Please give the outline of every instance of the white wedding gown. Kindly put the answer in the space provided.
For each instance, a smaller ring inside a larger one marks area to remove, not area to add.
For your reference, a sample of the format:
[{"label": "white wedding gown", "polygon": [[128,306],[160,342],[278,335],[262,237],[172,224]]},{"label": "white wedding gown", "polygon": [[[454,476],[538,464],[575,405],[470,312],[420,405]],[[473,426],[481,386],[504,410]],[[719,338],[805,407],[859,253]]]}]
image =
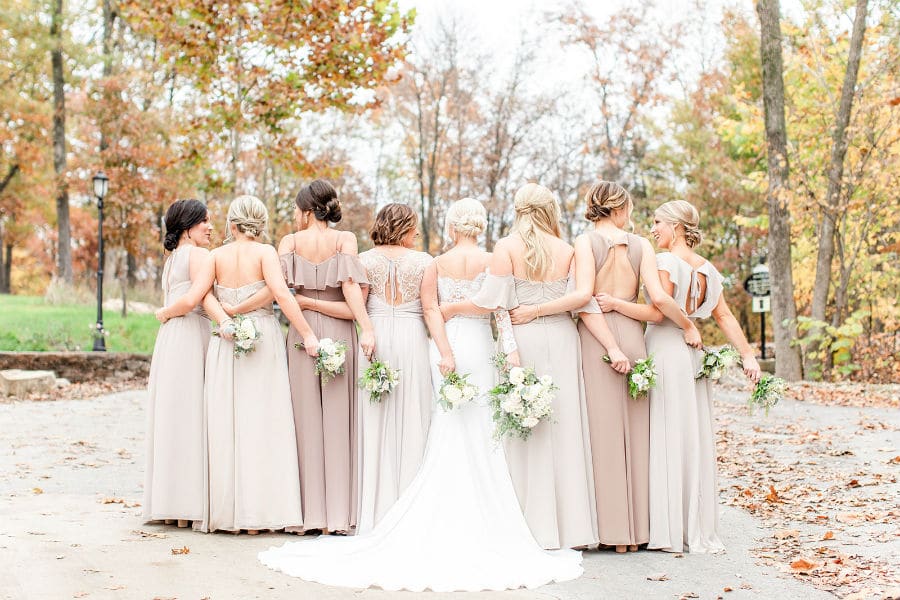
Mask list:
[{"label": "white wedding gown", "polygon": [[[496,382],[491,359],[494,346],[488,317],[454,317],[446,326],[459,374],[469,374],[468,381],[479,386],[482,397],[450,413],[437,406],[433,415],[423,464],[415,479],[373,529],[352,537],[328,537],[292,542],[259,553],[259,560],[266,566],[303,579],[329,585],[354,588],[378,587],[389,590],[450,592],[534,588],[544,584],[575,579],[583,573],[581,552],[570,550],[544,551],[535,541],[523,516],[508,472],[501,445],[492,440],[493,425],[485,394]],[[472,281],[438,278],[439,295],[443,303],[467,298],[481,286],[483,275]],[[436,389],[442,379],[435,366],[439,357],[432,342],[431,359]]]}]

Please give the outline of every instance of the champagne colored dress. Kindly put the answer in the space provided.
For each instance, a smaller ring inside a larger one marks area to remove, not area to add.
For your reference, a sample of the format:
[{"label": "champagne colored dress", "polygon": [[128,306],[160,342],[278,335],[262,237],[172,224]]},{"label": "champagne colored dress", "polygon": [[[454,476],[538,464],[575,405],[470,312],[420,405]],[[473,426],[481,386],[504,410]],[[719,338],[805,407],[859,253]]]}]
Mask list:
[{"label": "champagne colored dress", "polygon": [[[650,529],[649,548],[677,552],[687,551],[699,553],[724,551],[724,547],[718,535],[718,500],[714,422],[709,379],[694,380],[702,364],[703,352],[686,345],[683,340],[683,331],[668,318],[659,324],[648,324],[646,335],[647,352],[654,356],[657,372],[657,385],[650,393]],[[657,254],[658,269],[667,272],[675,286],[674,297],[679,306],[685,307],[691,319],[709,318],[722,292],[722,277],[708,261],[696,269],[672,253]],[[706,295],[701,299],[700,276],[706,278]]]},{"label": "champagne colored dress", "polygon": [[[148,384],[147,464],[145,478],[143,507],[145,521],[166,519],[197,520],[202,518],[204,499],[203,399],[205,358],[210,339],[210,323],[200,307],[195,307],[190,313],[169,320],[160,326],[153,353]],[[165,305],[170,306],[191,288],[189,265],[192,246],[184,245],[175,250],[165,262],[162,279]]]},{"label": "champagne colored dress", "polygon": [[[527,441],[509,437],[504,442],[507,460],[518,499],[532,533],[540,546],[546,549],[571,548],[597,543],[596,508],[587,412],[582,374],[580,342],[575,324],[569,312],[537,318],[526,324],[513,326],[513,332],[523,367],[534,367],[537,376],[550,375],[559,388],[554,399],[552,416],[535,427]],[[540,304],[559,298],[568,292],[571,277],[549,282],[530,281],[509,276],[500,277],[489,274],[482,288],[471,301],[484,308],[512,309],[521,304]]]},{"label": "champagne colored dress", "polygon": [[[649,486],[650,406],[648,398],[632,399],[629,394],[626,376],[615,371],[601,358],[609,353],[581,321],[578,326],[581,344],[590,433],[600,543],[608,545],[635,545],[647,543],[649,539]],[[642,249],[640,237],[625,232],[616,239],[609,239],[597,232],[589,232],[597,274],[594,293],[607,293],[630,302],[637,300]],[[642,323],[616,312],[604,314],[607,323],[620,348],[632,363],[647,356]]]},{"label": "champagne colored dress", "polygon": [[[315,360],[294,345],[303,340],[294,327],[290,327],[287,336],[287,356],[297,445],[304,528],[347,532],[356,525],[357,470],[357,334],[354,321],[332,317],[315,311],[305,310],[303,314],[316,336],[345,342],[348,348],[343,373],[323,384],[315,371]],[[320,263],[313,263],[292,252],[281,256],[281,263],[288,285],[297,294],[321,300],[343,302],[342,282],[352,281],[364,285],[368,283],[364,269],[357,256],[338,252]]]},{"label": "champagne colored dress", "polygon": [[[490,361],[495,348],[488,316],[456,316],[445,325],[459,374],[467,374],[469,383],[479,388],[479,398],[450,412],[438,407],[433,412],[424,462],[412,482],[372,530],[353,537],[329,537],[293,542],[259,553],[261,563],[287,574],[330,585],[357,588],[377,586],[387,590],[433,591],[442,592],[533,588],[550,582],[573,579],[582,574],[581,553],[570,550],[544,551],[535,541],[522,514],[500,446],[492,440],[493,425],[486,395],[495,384],[497,375]],[[443,303],[465,300],[480,288],[484,274],[473,280],[438,278],[439,297]],[[437,348],[431,343],[431,371],[436,395],[443,379],[436,366],[439,359]],[[506,352],[515,348],[511,335],[503,336]],[[497,319],[503,332],[510,318],[504,313]]]},{"label": "champagne colored dress", "polygon": [[[239,357],[233,356],[234,343],[219,337],[211,339],[206,364],[205,414],[207,431],[208,499],[199,529],[203,531],[254,529],[277,529],[303,525],[296,443],[283,333],[270,305],[244,314],[255,319],[260,336],[253,351]],[[265,287],[265,282],[261,281],[234,288],[215,285],[216,296],[222,301],[237,305]]]},{"label": "champagne colored dress", "polygon": [[[399,383],[391,393],[382,395],[380,402],[372,403],[366,390],[359,391],[359,424],[360,432],[358,533],[364,533],[374,527],[416,476],[424,455],[433,404],[428,339],[420,297],[420,289],[425,270],[433,259],[428,254],[411,250],[395,258],[389,258],[376,248],[358,255],[370,281],[367,309],[376,335],[376,357],[393,368],[400,370]],[[360,353],[360,375],[371,363]]]}]

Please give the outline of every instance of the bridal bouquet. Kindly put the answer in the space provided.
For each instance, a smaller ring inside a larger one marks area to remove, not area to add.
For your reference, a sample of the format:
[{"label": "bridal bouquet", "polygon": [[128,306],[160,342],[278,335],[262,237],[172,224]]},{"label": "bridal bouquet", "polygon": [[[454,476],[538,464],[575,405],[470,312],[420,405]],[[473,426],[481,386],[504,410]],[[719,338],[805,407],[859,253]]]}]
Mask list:
[{"label": "bridal bouquet", "polygon": [[391,368],[387,363],[378,360],[377,358],[373,357],[372,362],[359,379],[358,386],[370,394],[370,402],[375,403],[380,402],[383,394],[389,393],[396,387],[399,382],[400,370]]},{"label": "bridal bouquet", "polygon": [[443,407],[445,411],[449,411],[473,400],[477,395],[478,391],[477,387],[467,382],[468,374],[460,375],[454,371],[449,373],[442,381],[439,391],[438,403]]},{"label": "bridal bouquet", "polygon": [[[336,376],[345,372],[346,355],[348,348],[347,344],[343,341],[336,342],[330,338],[321,338],[319,342],[317,355],[315,359],[315,373],[321,377],[322,383],[327,383]],[[303,349],[302,343],[297,343],[293,346],[298,349]]]},{"label": "bridal bouquet", "polygon": [[501,379],[500,383],[489,391],[490,405],[493,411],[493,418],[495,425],[494,438],[499,440],[512,434],[526,441],[535,426],[552,415],[551,402],[555,396],[555,391],[559,389],[548,374],[538,378],[533,368],[514,367],[508,368],[504,355],[499,354],[493,359],[500,371]]},{"label": "bridal bouquet", "polygon": [[221,328],[224,332],[228,332],[232,335],[234,344],[234,356],[238,358],[255,350],[256,341],[260,339],[261,333],[258,328],[256,320],[252,317],[237,314]]},{"label": "bridal bouquet", "polygon": [[776,405],[782,398],[786,388],[786,384],[784,380],[766,373],[760,379],[749,398],[748,403],[751,413],[757,408],[763,408],[767,416],[770,409]]},{"label": "bridal bouquet", "polygon": [[[632,368],[626,375],[629,389],[629,394],[633,399],[637,399],[647,394],[651,389],[655,387],[657,375],[652,355],[646,358],[637,360]],[[605,362],[610,363],[611,359],[608,355],[604,355],[601,359]]]},{"label": "bridal bouquet", "polygon": [[704,347],[704,354],[701,367],[695,376],[695,379],[700,379],[705,377],[713,381],[720,379],[727,369],[740,363],[740,356],[734,348],[730,346],[724,346],[717,350],[711,350]]}]

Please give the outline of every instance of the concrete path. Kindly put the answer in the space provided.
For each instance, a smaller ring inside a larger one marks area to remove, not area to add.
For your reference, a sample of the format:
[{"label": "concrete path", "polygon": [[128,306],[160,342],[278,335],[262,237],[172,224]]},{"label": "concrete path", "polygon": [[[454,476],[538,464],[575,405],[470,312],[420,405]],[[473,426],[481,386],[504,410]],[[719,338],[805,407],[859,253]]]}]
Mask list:
[{"label": "concrete path", "polygon": [[[308,583],[270,571],[255,562],[258,550],[303,538],[275,533],[257,536],[219,534],[205,535],[172,527],[144,525],[140,516],[144,445],[144,392],[135,390],[94,399],[36,403],[20,402],[0,404],[0,600],[15,600],[84,598],[124,600],[139,599],[327,599],[415,597],[409,593],[394,593],[377,590],[354,591]],[[585,552],[586,574],[577,581],[530,590],[497,593],[415,594],[426,599],[531,598],[535,599],[662,598],[766,598],[814,600],[833,597],[769,568],[758,566],[748,551],[755,539],[770,537],[747,512],[723,505],[721,529],[728,553],[720,555],[676,555],[645,551],[624,555],[607,552]],[[190,553],[175,555],[172,550],[187,547]]]}]

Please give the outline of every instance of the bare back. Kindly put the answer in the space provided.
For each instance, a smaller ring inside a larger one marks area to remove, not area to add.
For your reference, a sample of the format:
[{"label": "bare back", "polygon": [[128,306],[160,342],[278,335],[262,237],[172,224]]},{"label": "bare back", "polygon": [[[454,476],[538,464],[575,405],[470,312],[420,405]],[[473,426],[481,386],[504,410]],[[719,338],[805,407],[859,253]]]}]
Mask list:
[{"label": "bare back", "polygon": [[309,262],[315,264],[324,262],[340,252],[356,254],[356,245],[346,243],[347,232],[343,232],[331,229],[321,230],[311,228],[285,236],[279,244],[278,254],[283,255],[292,252]]},{"label": "bare back", "polygon": [[461,248],[456,246],[435,259],[438,277],[446,277],[459,280],[473,280],[484,272],[490,261],[491,254],[475,246]]},{"label": "bare back", "polygon": [[[543,243],[547,245],[553,258],[553,268],[537,281],[548,282],[564,279],[568,276],[574,254],[574,248],[564,241],[554,236],[543,233],[538,233]],[[513,234],[503,240],[503,247],[508,253],[512,266],[512,273],[517,279],[529,280],[525,258],[526,247],[519,235]]]},{"label": "bare back", "polygon": [[238,288],[264,280],[262,265],[263,253],[266,245],[253,241],[235,241],[216,249],[212,252],[215,262],[215,274],[217,284],[224,287],[233,288]]}]

